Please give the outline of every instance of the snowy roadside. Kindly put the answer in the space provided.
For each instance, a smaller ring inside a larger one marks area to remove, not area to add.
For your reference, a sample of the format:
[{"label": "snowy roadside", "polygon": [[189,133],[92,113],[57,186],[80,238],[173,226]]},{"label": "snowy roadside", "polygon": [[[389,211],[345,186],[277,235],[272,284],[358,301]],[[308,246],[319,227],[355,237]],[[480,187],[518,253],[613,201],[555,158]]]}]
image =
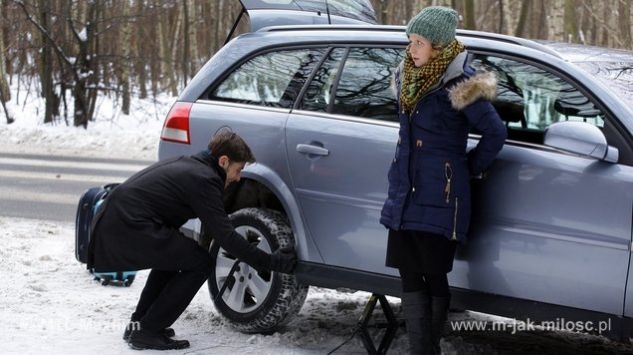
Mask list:
[{"label": "snowy roadside", "polygon": [[[3,354],[49,353],[58,354],[113,353],[134,353],[121,339],[122,332],[137,300],[147,276],[147,271],[140,272],[131,287],[102,286],[85,271],[85,267],[74,259],[73,224],[0,217],[3,245],[0,249],[1,270],[0,275],[0,298],[3,305],[0,314],[3,324],[0,340]],[[252,335],[239,333],[229,327],[214,309],[206,285],[201,288],[191,305],[174,325],[178,336],[191,340],[192,348],[177,353],[252,354],[323,354],[334,348],[348,337],[367,297],[367,293],[346,294],[330,290],[312,289],[299,318],[284,330],[270,335]],[[359,341],[354,340],[339,353],[365,353]],[[400,338],[394,345],[394,353],[399,353],[405,348]]]},{"label": "snowy roadside", "polygon": [[95,111],[95,119],[89,123],[88,129],[72,126],[72,117],[68,117],[69,125],[57,120],[55,124],[42,124],[41,119],[43,108],[43,100],[32,93],[21,100],[14,94],[15,99],[7,103],[16,121],[7,126],[3,113],[0,123],[0,152],[15,153],[46,154],[148,160],[156,160],[158,143],[163,121],[176,97],[161,95],[155,98],[133,99],[130,116],[122,115],[116,101],[105,96],[98,99]]},{"label": "snowy roadside", "polygon": [[[74,260],[74,224],[45,221],[0,217],[2,247],[0,251],[0,318],[3,322],[0,340],[2,354],[39,354],[134,353],[121,338],[122,332],[138,298],[147,276],[147,271],[140,272],[131,287],[102,286],[87,273],[85,266]],[[363,292],[349,293],[311,287],[307,300],[300,313],[287,327],[270,335],[238,333],[229,326],[214,308],[205,284],[174,326],[178,337],[190,340],[192,347],[186,350],[166,352],[146,351],[142,353],[227,354],[326,354],[348,339],[357,323],[370,294]],[[585,353],[632,353],[633,349],[601,337],[565,332],[471,332],[452,332],[441,344],[444,353],[448,354]],[[449,321],[490,321],[512,323],[509,319],[468,312],[450,314]],[[359,338],[355,337],[335,354],[366,354]],[[388,354],[406,354],[407,340],[401,327]],[[400,315],[398,298],[388,298],[398,317]],[[376,310],[373,322],[382,320],[382,313]]]}]

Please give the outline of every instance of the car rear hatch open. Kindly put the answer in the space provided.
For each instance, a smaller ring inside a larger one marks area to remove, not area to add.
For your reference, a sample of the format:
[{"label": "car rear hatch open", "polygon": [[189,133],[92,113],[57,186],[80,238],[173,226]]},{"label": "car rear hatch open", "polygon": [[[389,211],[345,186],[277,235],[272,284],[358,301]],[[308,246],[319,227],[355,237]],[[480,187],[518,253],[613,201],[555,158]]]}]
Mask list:
[{"label": "car rear hatch open", "polygon": [[241,21],[247,14],[249,31],[253,32],[265,27],[287,25],[341,24],[377,24],[375,12],[369,0],[240,0],[242,8],[227,38],[225,44],[232,38]]}]

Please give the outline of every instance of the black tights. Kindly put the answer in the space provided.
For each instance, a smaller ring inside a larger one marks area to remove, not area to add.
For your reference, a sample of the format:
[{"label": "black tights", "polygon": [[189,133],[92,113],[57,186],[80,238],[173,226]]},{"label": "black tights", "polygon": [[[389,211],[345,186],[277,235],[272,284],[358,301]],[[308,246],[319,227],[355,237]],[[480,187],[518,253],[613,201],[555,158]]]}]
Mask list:
[{"label": "black tights", "polygon": [[402,287],[403,292],[412,292],[426,290],[431,296],[438,297],[446,297],[450,295],[447,274],[443,273],[433,274],[411,271],[407,271],[399,269],[400,275],[401,275]]}]

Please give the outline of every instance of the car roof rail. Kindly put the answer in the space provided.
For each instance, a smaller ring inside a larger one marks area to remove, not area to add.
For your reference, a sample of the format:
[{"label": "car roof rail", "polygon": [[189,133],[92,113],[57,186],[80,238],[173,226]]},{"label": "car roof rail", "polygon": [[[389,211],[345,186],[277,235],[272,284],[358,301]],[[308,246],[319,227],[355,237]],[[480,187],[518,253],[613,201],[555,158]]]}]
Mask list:
[{"label": "car roof rail", "polygon": [[[406,32],[406,26],[386,25],[284,25],[282,26],[272,26],[261,28],[257,32],[297,31],[336,30],[357,30],[383,32]],[[550,54],[559,58],[564,59],[558,52],[551,48],[531,40],[512,36],[488,32],[459,29],[457,29],[457,36],[486,39],[491,39],[513,44],[519,45]]]},{"label": "car roof rail", "polygon": [[509,43],[516,44],[550,54],[561,59],[565,59],[562,55],[553,49],[545,45],[541,44],[529,39],[522,38],[516,37],[500,34],[488,32],[476,31],[471,30],[457,29],[457,35],[464,37],[476,38],[489,39],[493,39]]},{"label": "car roof rail", "polygon": [[272,26],[261,28],[257,32],[295,31],[325,30],[360,30],[365,31],[388,32],[404,32],[406,28],[405,26],[386,25],[359,25],[337,24],[331,25],[323,24],[321,25],[288,25]]}]

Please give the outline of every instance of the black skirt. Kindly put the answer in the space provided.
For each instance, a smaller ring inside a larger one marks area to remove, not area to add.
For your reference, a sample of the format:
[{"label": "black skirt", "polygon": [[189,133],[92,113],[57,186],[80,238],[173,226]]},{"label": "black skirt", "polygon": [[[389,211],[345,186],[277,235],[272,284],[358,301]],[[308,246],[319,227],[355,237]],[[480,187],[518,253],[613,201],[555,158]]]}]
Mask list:
[{"label": "black skirt", "polygon": [[408,271],[433,274],[442,273],[447,273],[452,270],[455,253],[458,242],[452,241],[441,235],[420,231],[403,230],[395,231],[390,229],[388,235],[388,241],[386,257],[386,266]]}]

